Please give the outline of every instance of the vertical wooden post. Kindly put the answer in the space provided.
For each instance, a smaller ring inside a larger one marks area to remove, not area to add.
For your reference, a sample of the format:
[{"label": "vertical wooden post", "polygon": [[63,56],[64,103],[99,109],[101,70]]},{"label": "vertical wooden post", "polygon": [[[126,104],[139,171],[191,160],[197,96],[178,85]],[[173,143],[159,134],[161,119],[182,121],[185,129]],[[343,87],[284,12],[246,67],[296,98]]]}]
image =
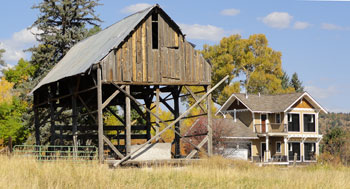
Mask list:
[{"label": "vertical wooden post", "polygon": [[[148,141],[151,137],[151,116],[149,112],[146,112],[146,122],[147,126],[146,131],[147,139]],[[148,96],[145,100],[145,102],[146,108],[150,109],[151,107],[152,99],[148,99],[150,98]]]},{"label": "vertical wooden post", "polygon": [[[36,141],[36,145],[40,145],[40,127],[39,122],[38,107],[34,107],[34,115],[35,133]],[[37,103],[38,101],[37,96],[34,92],[34,103],[35,101],[34,105],[39,104]]]},{"label": "vertical wooden post", "polygon": [[[72,101],[72,130],[73,140],[74,152],[78,151],[77,150],[77,110],[76,95],[73,94],[71,99]],[[72,92],[74,92],[74,88],[72,85]]]},{"label": "vertical wooden post", "polygon": [[[160,91],[159,86],[157,86],[156,91],[156,114],[159,118],[160,114]],[[157,117],[156,120],[156,128],[155,126],[156,132],[156,136],[159,132],[159,130],[160,126],[159,123],[160,121]],[[157,137],[156,140],[158,141],[160,137]]]},{"label": "vertical wooden post", "polygon": [[[131,108],[130,99],[126,94],[125,97],[125,113],[126,131],[126,153],[127,155],[131,153]],[[130,85],[126,85],[125,91],[129,94],[130,94]]]},{"label": "vertical wooden post", "polygon": [[[176,91],[175,89],[172,93],[174,100],[174,119],[177,119],[179,116],[179,87],[176,87]],[[181,154],[180,149],[180,137],[179,135],[175,133],[174,144],[175,142],[175,158],[180,158]],[[175,131],[176,131],[180,133],[180,120],[179,122],[175,123]]]},{"label": "vertical wooden post", "polygon": [[[212,134],[213,136],[212,127],[212,115],[211,111],[212,107],[211,106],[212,99],[212,95],[210,92],[207,97],[207,113],[208,123],[207,127],[208,131],[208,155],[211,156],[213,155],[213,141]],[[207,92],[210,91],[211,87],[212,86],[208,85],[206,90]]]},{"label": "vertical wooden post", "polygon": [[54,88],[52,84],[50,87],[49,101],[50,107],[50,122],[51,126],[50,130],[51,134],[50,139],[50,145],[54,145],[55,137],[55,119],[54,121],[55,113],[55,104],[53,100],[52,99],[54,95]]},{"label": "vertical wooden post", "polygon": [[100,66],[98,66],[97,73],[97,96],[98,114],[98,139],[99,155],[99,159],[100,163],[103,163],[104,155],[103,136],[103,126],[102,107],[102,91],[101,70]]}]

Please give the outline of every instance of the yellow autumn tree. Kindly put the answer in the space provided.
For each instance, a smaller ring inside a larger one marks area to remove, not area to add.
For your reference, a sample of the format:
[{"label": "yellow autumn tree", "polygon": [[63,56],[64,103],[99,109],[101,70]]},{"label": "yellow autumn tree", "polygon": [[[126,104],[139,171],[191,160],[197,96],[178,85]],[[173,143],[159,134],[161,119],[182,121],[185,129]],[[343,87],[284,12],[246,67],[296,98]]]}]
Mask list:
[{"label": "yellow autumn tree", "polygon": [[9,82],[3,77],[2,77],[0,81],[0,104],[5,103],[5,102],[9,104],[11,104],[12,100],[13,92],[12,94],[12,89],[14,85],[13,83]]},{"label": "yellow autumn tree", "polygon": [[222,105],[232,93],[239,92],[242,88],[249,93],[261,93],[270,94],[290,92],[290,90],[282,88],[282,79],[283,75],[281,58],[282,53],[274,50],[268,45],[268,41],[264,34],[257,34],[251,35],[248,39],[244,39],[238,34],[223,38],[218,45],[203,45],[202,55],[212,63],[212,84],[214,85],[227,75],[230,75],[229,79],[220,86],[214,91],[213,96],[216,102]]}]

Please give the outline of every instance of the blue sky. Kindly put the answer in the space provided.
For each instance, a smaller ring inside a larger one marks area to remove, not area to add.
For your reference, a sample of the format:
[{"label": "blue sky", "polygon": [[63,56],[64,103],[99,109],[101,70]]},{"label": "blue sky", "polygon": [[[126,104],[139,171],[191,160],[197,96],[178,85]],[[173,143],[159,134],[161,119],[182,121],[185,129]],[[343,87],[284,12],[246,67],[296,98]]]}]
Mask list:
[{"label": "blue sky", "polygon": [[[350,2],[342,1],[287,1],[283,0],[275,1],[186,1],[179,0],[175,1],[167,1],[163,0],[157,1],[133,1],[101,0],[102,5],[95,10],[103,21],[102,28],[106,27],[139,9],[157,3],[167,12],[172,19],[180,25],[188,40],[196,44],[199,49],[205,44],[217,44],[222,37],[237,33],[241,34],[245,38],[252,34],[259,33],[265,34],[269,41],[269,45],[275,50],[282,52],[282,65],[289,75],[297,72],[307,91],[329,111],[342,112],[350,112],[350,101],[348,97],[350,93],[349,83],[350,83],[349,65],[350,46]],[[41,1],[35,0],[8,0],[1,3],[0,10],[0,48],[5,48],[7,51],[4,58],[6,62],[12,65],[16,64],[17,60],[22,57],[29,59],[30,55],[21,51],[36,44],[35,39],[26,28],[32,24],[39,13],[37,10],[30,9],[32,5]]]}]

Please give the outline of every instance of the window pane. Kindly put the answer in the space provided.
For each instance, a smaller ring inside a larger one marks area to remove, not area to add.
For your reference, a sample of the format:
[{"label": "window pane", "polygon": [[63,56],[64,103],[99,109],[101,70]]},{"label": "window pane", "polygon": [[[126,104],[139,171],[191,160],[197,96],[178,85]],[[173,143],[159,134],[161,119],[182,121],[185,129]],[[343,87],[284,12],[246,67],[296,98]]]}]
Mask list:
[{"label": "window pane", "polygon": [[304,114],[303,118],[304,120],[304,131],[309,132],[315,132],[315,115],[313,114]]},{"label": "window pane", "polygon": [[304,143],[304,150],[305,160],[316,160],[315,153],[316,147],[315,143]]},{"label": "window pane", "polygon": [[289,154],[289,161],[293,161],[294,159],[294,155],[296,152],[297,156],[297,160],[300,161],[300,143],[298,142],[290,142],[292,143],[288,143],[289,149],[288,148]]},{"label": "window pane", "polygon": [[300,125],[299,118],[299,114],[288,114],[288,131],[300,131]]},{"label": "window pane", "polygon": [[282,143],[278,142],[276,144],[276,152],[279,152],[277,153],[281,152],[281,144]]},{"label": "window pane", "polygon": [[280,123],[280,114],[276,114],[276,123]]}]

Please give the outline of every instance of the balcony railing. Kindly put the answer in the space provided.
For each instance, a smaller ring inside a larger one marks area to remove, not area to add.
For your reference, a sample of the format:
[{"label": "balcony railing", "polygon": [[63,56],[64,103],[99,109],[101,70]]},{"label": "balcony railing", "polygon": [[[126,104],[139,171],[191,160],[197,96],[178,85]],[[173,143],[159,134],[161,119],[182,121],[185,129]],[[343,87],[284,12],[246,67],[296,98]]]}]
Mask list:
[{"label": "balcony railing", "polygon": [[254,125],[255,129],[255,132],[259,134],[270,133],[283,133],[287,132],[287,130],[288,124],[276,123],[267,123],[263,124],[256,124]]}]

